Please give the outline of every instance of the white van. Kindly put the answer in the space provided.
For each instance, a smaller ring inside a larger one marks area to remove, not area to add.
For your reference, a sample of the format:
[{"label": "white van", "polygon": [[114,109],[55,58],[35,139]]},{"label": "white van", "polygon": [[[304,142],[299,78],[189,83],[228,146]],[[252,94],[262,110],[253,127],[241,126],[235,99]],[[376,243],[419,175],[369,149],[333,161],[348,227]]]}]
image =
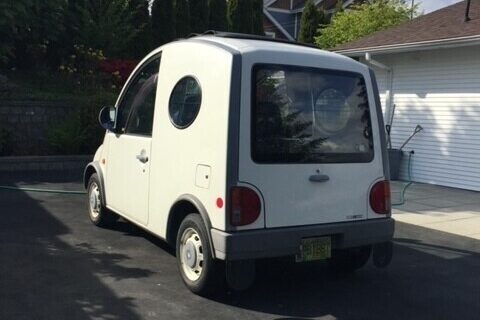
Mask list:
[{"label": "white van", "polygon": [[210,293],[226,278],[229,285],[239,289],[252,283],[257,258],[290,256],[298,261],[326,260],[337,270],[352,271],[363,266],[370,257],[372,249],[378,260],[388,263],[394,226],[391,216],[388,168],[381,106],[373,72],[364,65],[346,57],[297,44],[260,37],[226,33],[216,33],[177,41],[158,48],[139,63],[122,90],[115,107],[104,107],[98,119],[107,130],[104,141],[85,170],[84,179],[88,194],[89,217],[95,225],[106,226],[120,216],[162,238],[175,248],[180,273],[188,288],[198,294]]}]

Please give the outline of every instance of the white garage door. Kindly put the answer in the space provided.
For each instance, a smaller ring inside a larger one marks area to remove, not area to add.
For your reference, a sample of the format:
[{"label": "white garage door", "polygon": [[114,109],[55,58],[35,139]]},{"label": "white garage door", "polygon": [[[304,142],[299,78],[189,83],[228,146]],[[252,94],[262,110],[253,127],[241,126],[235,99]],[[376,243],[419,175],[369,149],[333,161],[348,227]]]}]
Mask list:
[{"label": "white garage door", "polygon": [[[480,191],[480,46],[451,49],[442,49],[373,57],[392,67],[394,72],[393,91],[396,108],[392,131],[392,146],[398,149],[419,123],[425,130],[417,135],[405,149],[405,151],[416,150],[412,160],[412,180],[417,181]],[[381,70],[376,69],[383,104],[385,101],[384,96],[386,76]],[[402,162],[401,179],[407,179],[407,161]]]}]

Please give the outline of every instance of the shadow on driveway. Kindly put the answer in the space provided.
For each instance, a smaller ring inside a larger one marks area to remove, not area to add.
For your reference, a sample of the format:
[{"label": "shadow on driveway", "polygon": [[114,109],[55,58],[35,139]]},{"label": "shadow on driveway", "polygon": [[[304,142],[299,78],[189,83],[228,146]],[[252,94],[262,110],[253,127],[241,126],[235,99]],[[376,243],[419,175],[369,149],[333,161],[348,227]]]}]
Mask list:
[{"label": "shadow on driveway", "polygon": [[25,193],[2,191],[0,195],[0,319],[9,319],[141,319],[134,310],[131,299],[112,292],[106,284],[101,281],[101,277],[118,279],[147,277],[153,272],[139,267],[125,267],[119,263],[130,258],[126,255],[111,253],[93,248],[89,243],[79,243],[74,247],[61,240],[61,236],[68,236],[72,231],[44,208],[41,201],[33,199]]}]

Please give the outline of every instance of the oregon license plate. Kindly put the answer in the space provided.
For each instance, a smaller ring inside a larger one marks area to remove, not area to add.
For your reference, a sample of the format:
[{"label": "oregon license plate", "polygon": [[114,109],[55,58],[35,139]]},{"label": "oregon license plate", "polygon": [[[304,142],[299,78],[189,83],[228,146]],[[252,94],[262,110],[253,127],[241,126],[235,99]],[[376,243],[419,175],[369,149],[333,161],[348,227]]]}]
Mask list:
[{"label": "oregon license plate", "polygon": [[331,257],[331,237],[320,237],[318,238],[308,238],[302,239],[299,252],[296,256],[296,262],[305,262],[319,260],[323,260],[327,259]]}]

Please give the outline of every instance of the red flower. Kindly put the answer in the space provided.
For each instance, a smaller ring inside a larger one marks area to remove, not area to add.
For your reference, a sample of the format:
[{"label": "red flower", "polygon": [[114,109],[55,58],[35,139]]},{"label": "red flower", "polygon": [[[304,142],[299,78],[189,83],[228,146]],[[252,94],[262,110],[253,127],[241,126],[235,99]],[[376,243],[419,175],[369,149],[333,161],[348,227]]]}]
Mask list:
[{"label": "red flower", "polygon": [[123,84],[125,82],[139,61],[131,60],[111,59],[113,60],[104,60],[100,62],[100,69],[101,71],[110,75],[113,73],[118,71]]}]

